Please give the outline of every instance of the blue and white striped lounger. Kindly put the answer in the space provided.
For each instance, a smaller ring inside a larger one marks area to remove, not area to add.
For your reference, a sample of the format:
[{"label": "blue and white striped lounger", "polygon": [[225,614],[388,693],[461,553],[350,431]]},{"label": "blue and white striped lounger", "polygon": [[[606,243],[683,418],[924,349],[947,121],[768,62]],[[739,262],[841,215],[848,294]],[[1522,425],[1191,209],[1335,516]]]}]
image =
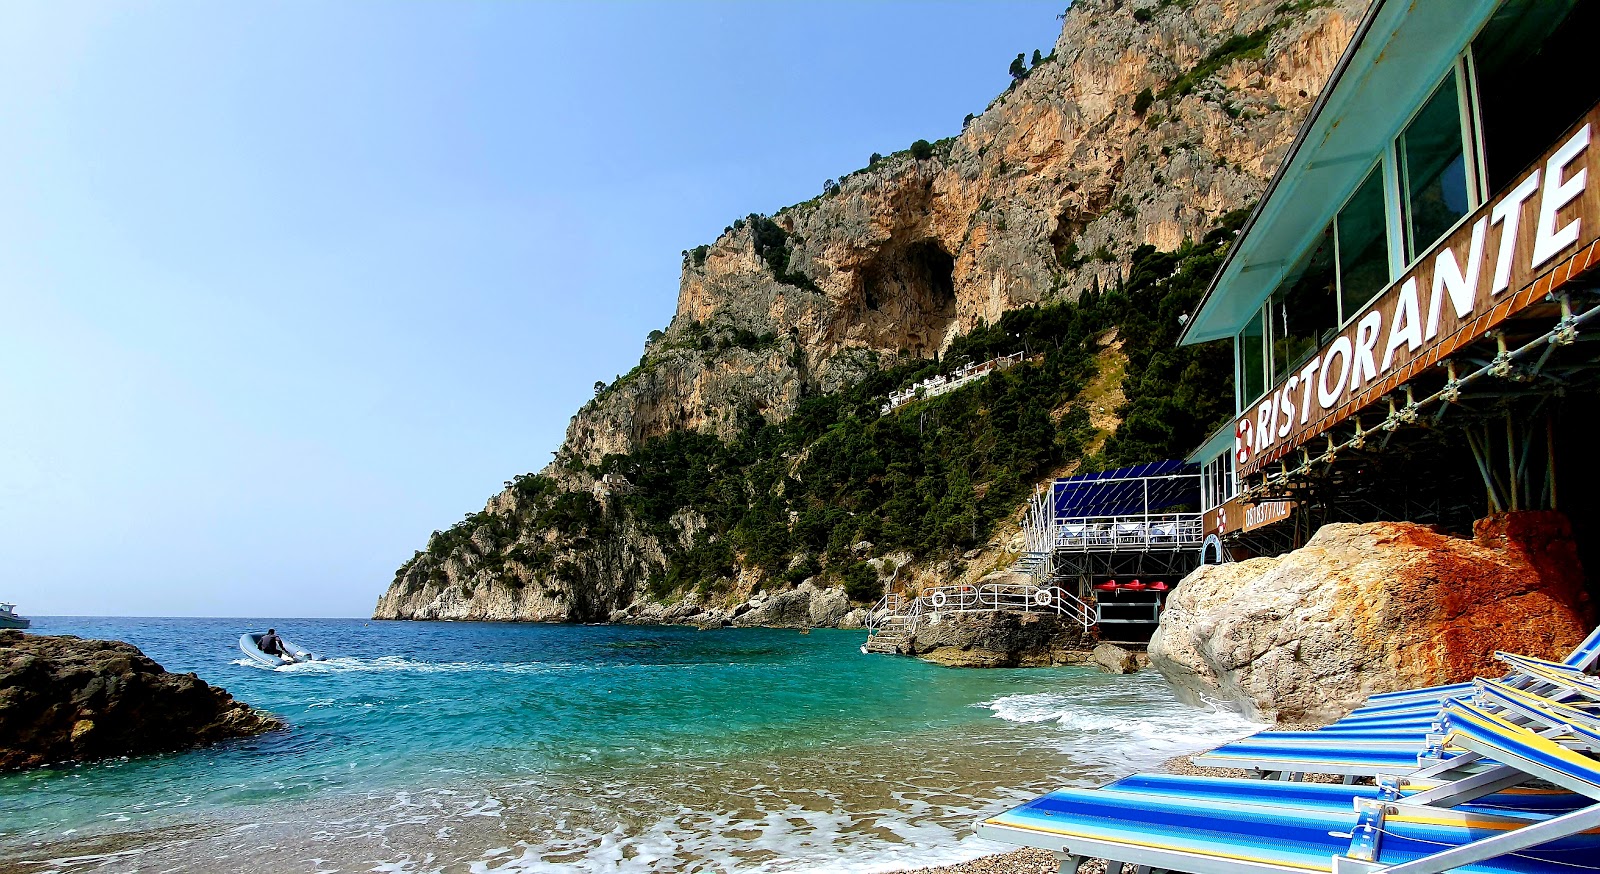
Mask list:
[{"label": "blue and white striped lounger", "polygon": [[[1563,874],[1600,867],[1600,761],[1471,704],[1452,699],[1440,714],[1449,742],[1487,766],[1450,782],[1403,788],[1399,781],[1382,780],[1379,788],[1277,784],[1155,776],[1132,777],[1101,790],[1063,790],[978,823],[980,836],[1055,851],[1063,861],[1062,871],[1075,870],[1080,857],[1094,857],[1195,874],[1220,874],[1237,871],[1426,874],[1455,870],[1485,874]],[[1568,790],[1566,796],[1517,788],[1537,778]],[[1554,730],[1584,737],[1585,726],[1556,724]],[[1554,711],[1536,701],[1523,702],[1549,719]]]},{"label": "blue and white striped lounger", "polygon": [[[987,839],[1047,849],[1072,857],[1102,858],[1194,874],[1232,874],[1236,872],[1334,872],[1336,859],[1350,851],[1357,818],[1348,795],[1342,810],[1257,803],[1221,802],[1213,798],[1092,790],[1062,790],[978,823],[978,834]],[[1377,861],[1382,867],[1413,861],[1530,823],[1527,818],[1440,811],[1444,815],[1399,813],[1385,817]],[[1520,856],[1502,857],[1460,869],[1478,874],[1573,874],[1572,864],[1591,865],[1600,857],[1600,835],[1586,834],[1556,840]]]},{"label": "blue and white striped lounger", "polygon": [[1332,737],[1327,744],[1256,743],[1252,737],[1191,757],[1192,763],[1203,767],[1236,768],[1266,772],[1291,772],[1344,775],[1354,777],[1372,777],[1385,774],[1408,774],[1433,763],[1418,760],[1429,749],[1425,739],[1403,742],[1345,744]]},{"label": "blue and white striped lounger", "polygon": [[[1112,783],[1097,791],[1191,797],[1226,802],[1323,809],[1343,813],[1351,813],[1353,798],[1377,799],[1384,796],[1385,789],[1375,785],[1362,786],[1303,782],[1265,782],[1251,779],[1150,774],[1139,774]],[[1568,791],[1515,788],[1489,795],[1459,806],[1458,810],[1500,815],[1555,814],[1568,812],[1592,803],[1583,796]],[[1442,785],[1439,781],[1426,780],[1400,784],[1400,799]]]}]

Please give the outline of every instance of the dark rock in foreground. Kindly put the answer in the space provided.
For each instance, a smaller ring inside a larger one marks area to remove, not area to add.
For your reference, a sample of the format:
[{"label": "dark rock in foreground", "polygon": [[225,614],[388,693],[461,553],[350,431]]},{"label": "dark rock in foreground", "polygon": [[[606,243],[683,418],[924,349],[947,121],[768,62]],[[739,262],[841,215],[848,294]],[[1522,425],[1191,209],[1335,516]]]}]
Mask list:
[{"label": "dark rock in foreground", "polygon": [[249,736],[284,727],[279,719],[235,700],[229,693],[190,674],[171,674],[131,644],[63,636],[39,636],[0,630],[0,770],[12,770],[62,762],[168,752],[237,737]]}]

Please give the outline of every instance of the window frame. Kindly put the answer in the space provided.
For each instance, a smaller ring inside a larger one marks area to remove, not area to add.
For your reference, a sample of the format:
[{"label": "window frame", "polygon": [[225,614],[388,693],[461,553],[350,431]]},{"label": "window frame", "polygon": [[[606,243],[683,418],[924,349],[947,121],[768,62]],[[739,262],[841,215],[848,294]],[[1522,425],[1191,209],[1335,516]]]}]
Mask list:
[{"label": "window frame", "polygon": [[[1487,173],[1476,73],[1470,41],[1398,128],[1329,219],[1334,241],[1335,284],[1338,322],[1335,331],[1342,331],[1363,315],[1394,282],[1424,260],[1438,243],[1460,229],[1491,196],[1485,189]],[[1468,206],[1466,213],[1414,257],[1409,253],[1407,203],[1401,171],[1400,144],[1406,132],[1427,105],[1428,101],[1448,77],[1454,77],[1456,83]],[[1389,280],[1370,300],[1350,313],[1343,312],[1343,274],[1338,268],[1341,249],[1338,231],[1338,216],[1347,208],[1375,170],[1380,171],[1384,197]],[[1272,299],[1283,283],[1280,278],[1234,336],[1236,416],[1268,394],[1273,386],[1273,318],[1269,310]],[[1255,398],[1245,398],[1243,339],[1248,322],[1258,315],[1262,318],[1263,392]],[[1292,270],[1328,225],[1308,237],[1307,245],[1287,262]]]}]

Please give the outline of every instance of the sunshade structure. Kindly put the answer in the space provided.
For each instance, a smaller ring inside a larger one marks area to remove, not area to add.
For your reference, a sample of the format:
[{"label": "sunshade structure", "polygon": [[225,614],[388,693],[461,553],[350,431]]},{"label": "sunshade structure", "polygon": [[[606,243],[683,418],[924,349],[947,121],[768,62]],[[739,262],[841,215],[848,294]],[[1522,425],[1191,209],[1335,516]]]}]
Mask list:
[{"label": "sunshade structure", "polygon": [[1181,460],[1166,460],[1057,480],[1052,483],[1052,504],[1057,519],[1074,519],[1139,515],[1199,504],[1198,467]]}]

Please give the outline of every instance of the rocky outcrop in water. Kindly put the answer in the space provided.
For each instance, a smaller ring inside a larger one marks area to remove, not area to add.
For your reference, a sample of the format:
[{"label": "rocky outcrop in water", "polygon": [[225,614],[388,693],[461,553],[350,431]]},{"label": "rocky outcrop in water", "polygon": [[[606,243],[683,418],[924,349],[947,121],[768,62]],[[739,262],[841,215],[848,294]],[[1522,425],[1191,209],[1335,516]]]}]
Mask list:
[{"label": "rocky outcrop in water", "polygon": [[937,664],[954,667],[1011,667],[1080,664],[1087,661],[1089,641],[1082,626],[1055,613],[1030,613],[1011,611],[983,611],[925,615],[912,636],[900,651]]},{"label": "rocky outcrop in water", "polygon": [[1491,656],[1496,649],[1559,659],[1584,637],[1591,625],[1591,611],[1568,521],[1558,512],[1520,512],[1480,520],[1470,541],[1412,523],[1327,524],[1302,548],[1280,556],[1199,568],[1173,591],[1149,650],[1150,660],[1188,702],[1222,701],[1260,720],[1329,721],[1343,716],[1373,693],[1462,681],[1505,673]]},{"label": "rocky outcrop in water", "polygon": [[284,727],[280,720],[233,699],[224,689],[211,686],[193,674],[171,674],[130,644],[65,636],[40,636],[0,630],[0,771],[64,762],[161,753],[265,732]]},{"label": "rocky outcrop in water", "polygon": [[[836,392],[880,364],[934,356],[958,334],[1019,307],[1111,287],[1125,275],[1133,250],[1144,244],[1168,251],[1205,234],[1222,215],[1248,207],[1262,190],[1359,21],[1366,0],[1282,4],[1276,0],[1199,0],[1179,4],[1146,0],[1078,0],[1068,9],[1054,50],[952,138],[885,157],[842,177],[821,196],[775,214],[739,219],[713,242],[685,252],[674,320],[648,340],[640,365],[602,390],[572,418],[562,449],[544,472],[565,494],[598,499],[630,486],[606,481],[595,472],[604,458],[676,431],[729,438],[748,419],[785,420],[805,396]],[[510,484],[485,510],[510,519],[508,531],[436,540],[400,569],[373,617],[567,621],[600,621],[647,598],[647,579],[672,546],[691,543],[705,521],[685,511],[669,535],[615,515],[577,533],[548,525],[550,495],[536,508]],[[787,584],[740,578],[732,588],[747,591]]]}]

